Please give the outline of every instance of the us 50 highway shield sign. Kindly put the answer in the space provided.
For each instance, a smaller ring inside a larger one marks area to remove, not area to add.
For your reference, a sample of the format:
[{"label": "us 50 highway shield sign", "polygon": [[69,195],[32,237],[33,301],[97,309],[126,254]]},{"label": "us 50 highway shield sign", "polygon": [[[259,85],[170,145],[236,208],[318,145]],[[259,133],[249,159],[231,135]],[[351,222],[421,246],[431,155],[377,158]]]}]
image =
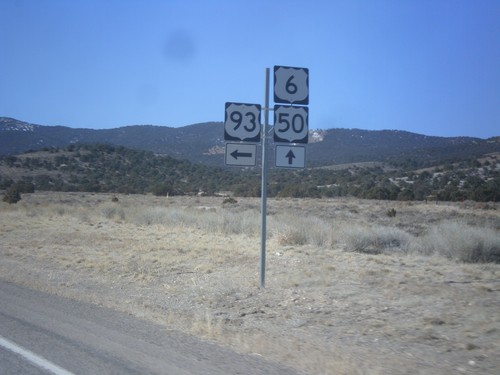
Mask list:
[{"label": "us 50 highway shield sign", "polygon": [[309,131],[308,122],[308,107],[274,105],[274,142],[293,143],[308,143],[308,135]]}]

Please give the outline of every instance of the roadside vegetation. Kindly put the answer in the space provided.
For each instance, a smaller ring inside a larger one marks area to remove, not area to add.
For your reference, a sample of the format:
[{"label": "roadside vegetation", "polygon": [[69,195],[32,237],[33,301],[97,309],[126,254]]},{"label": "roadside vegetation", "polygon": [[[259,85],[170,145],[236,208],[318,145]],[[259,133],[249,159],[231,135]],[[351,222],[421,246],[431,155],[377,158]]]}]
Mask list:
[{"label": "roadside vegetation", "polygon": [[268,205],[267,280],[265,289],[258,289],[258,271],[260,244],[260,200],[256,198],[236,198],[69,192],[26,192],[16,205],[0,201],[0,274],[2,279],[65,296],[107,306],[156,321],[169,329],[186,331],[249,353],[256,353],[312,374],[395,374],[424,372],[442,375],[451,373],[496,374],[498,369],[500,259],[500,220],[497,203],[480,204],[469,201],[452,203],[384,201],[349,198],[269,198]]},{"label": "roadside vegetation", "polygon": [[[425,256],[440,256],[456,261],[472,263],[500,263],[500,218],[498,214],[498,204],[492,203],[486,207],[469,202],[458,204],[445,204],[404,202],[394,203],[390,209],[375,200],[341,199],[301,199],[275,198],[269,203],[267,237],[280,246],[309,246],[375,255],[380,254],[402,256],[410,254]],[[222,235],[243,235],[258,238],[260,234],[260,199],[242,198],[244,202],[251,202],[242,204],[235,198],[211,198],[210,202],[217,202],[211,206],[196,205],[203,198],[193,197],[184,197],[189,203],[185,206],[171,205],[176,198],[158,197],[162,204],[145,206],[125,204],[115,195],[106,195],[106,201],[99,200],[98,206],[72,208],[66,205],[50,205],[46,207],[32,207],[28,202],[23,206],[29,216],[45,216],[57,213],[84,218],[95,215],[120,223],[141,226],[182,227],[207,233],[218,233]],[[9,210],[5,203],[1,210]]]},{"label": "roadside vegetation", "polygon": [[[371,221],[354,222],[334,220],[330,217],[321,218],[312,214],[306,216],[300,215],[291,215],[287,211],[270,216],[268,223],[268,237],[282,246],[300,246],[307,245],[328,249],[341,249],[348,251],[370,254],[382,254],[398,256],[409,254],[429,256],[440,256],[456,261],[474,263],[500,263],[500,220],[493,219],[484,226],[480,226],[457,212],[457,219],[442,218],[430,225],[424,223],[424,213],[418,220],[422,228],[416,233],[411,231],[415,228],[416,221],[393,220],[385,221],[383,213],[377,213],[381,218],[374,217]],[[139,225],[183,226],[203,231],[207,233],[217,232],[226,235],[245,235],[258,237],[260,230],[260,212],[256,209],[246,209],[242,211],[220,207],[193,209],[175,209],[163,207],[151,207],[146,209],[133,208],[133,214],[121,211],[119,217],[126,218]],[[402,215],[406,214],[404,206],[402,206]]]},{"label": "roadside vegetation", "polygon": [[[0,190],[5,190],[15,186],[20,193],[34,190],[41,191],[105,192],[137,194],[153,193],[158,196],[191,195],[212,195],[222,192],[229,192],[238,197],[260,197],[260,171],[255,168],[241,170],[210,167],[155,154],[148,151],[131,150],[121,146],[101,145],[72,145],[62,149],[52,148],[16,156],[0,156]],[[384,163],[357,163],[300,170],[285,170],[271,169],[269,176],[268,197],[318,198],[351,197],[370,199],[404,201],[455,201],[498,202],[500,198],[500,154],[494,153],[480,158],[467,160],[451,159],[446,162],[438,162],[414,163],[410,160],[389,160]]]}]

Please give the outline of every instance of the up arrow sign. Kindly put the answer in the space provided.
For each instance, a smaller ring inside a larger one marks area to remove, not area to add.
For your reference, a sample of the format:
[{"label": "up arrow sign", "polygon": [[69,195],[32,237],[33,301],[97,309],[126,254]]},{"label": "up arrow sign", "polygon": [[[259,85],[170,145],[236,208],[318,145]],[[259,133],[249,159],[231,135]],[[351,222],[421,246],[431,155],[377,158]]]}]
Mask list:
[{"label": "up arrow sign", "polygon": [[292,165],[293,160],[295,157],[295,156],[292,150],[290,148],[290,151],[286,154],[286,158],[288,158],[288,164],[291,165]]},{"label": "up arrow sign", "polygon": [[275,163],[276,167],[289,168],[305,168],[305,146],[276,145],[275,148]]}]

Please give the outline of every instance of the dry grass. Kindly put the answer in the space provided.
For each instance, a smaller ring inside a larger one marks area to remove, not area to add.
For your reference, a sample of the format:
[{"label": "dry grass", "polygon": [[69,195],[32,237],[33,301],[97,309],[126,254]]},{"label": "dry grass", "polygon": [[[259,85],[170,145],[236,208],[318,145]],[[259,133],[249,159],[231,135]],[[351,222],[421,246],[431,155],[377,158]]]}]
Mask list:
[{"label": "dry grass", "polygon": [[[224,206],[219,198],[119,196],[119,202],[112,202],[111,195],[38,193],[24,196],[17,205],[0,204],[0,278],[65,296],[102,304],[160,322],[168,328],[186,331],[209,338],[240,351],[257,353],[312,374],[447,374],[451,373],[496,374],[500,368],[500,266],[497,262],[500,224],[498,208],[485,210],[469,205],[443,205],[412,203],[392,203],[352,200],[269,200],[267,289],[258,289],[258,269],[260,246],[260,201],[256,199],[238,199],[238,203]],[[386,212],[392,208],[398,213],[390,218]]]}]

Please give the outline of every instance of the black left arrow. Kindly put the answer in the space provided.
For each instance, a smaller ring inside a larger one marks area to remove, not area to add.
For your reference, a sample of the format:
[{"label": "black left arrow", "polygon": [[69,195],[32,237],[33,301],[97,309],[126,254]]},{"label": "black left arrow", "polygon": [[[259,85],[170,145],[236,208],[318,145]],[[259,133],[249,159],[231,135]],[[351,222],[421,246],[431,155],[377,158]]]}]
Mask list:
[{"label": "black left arrow", "polygon": [[291,165],[293,164],[293,160],[296,156],[294,154],[292,150],[290,150],[285,156],[287,159],[288,157],[288,164]]},{"label": "black left arrow", "polygon": [[244,157],[246,158],[248,157],[252,157],[253,155],[252,153],[238,152],[238,150],[235,150],[230,154],[233,158],[237,160],[239,156],[240,157]]}]

